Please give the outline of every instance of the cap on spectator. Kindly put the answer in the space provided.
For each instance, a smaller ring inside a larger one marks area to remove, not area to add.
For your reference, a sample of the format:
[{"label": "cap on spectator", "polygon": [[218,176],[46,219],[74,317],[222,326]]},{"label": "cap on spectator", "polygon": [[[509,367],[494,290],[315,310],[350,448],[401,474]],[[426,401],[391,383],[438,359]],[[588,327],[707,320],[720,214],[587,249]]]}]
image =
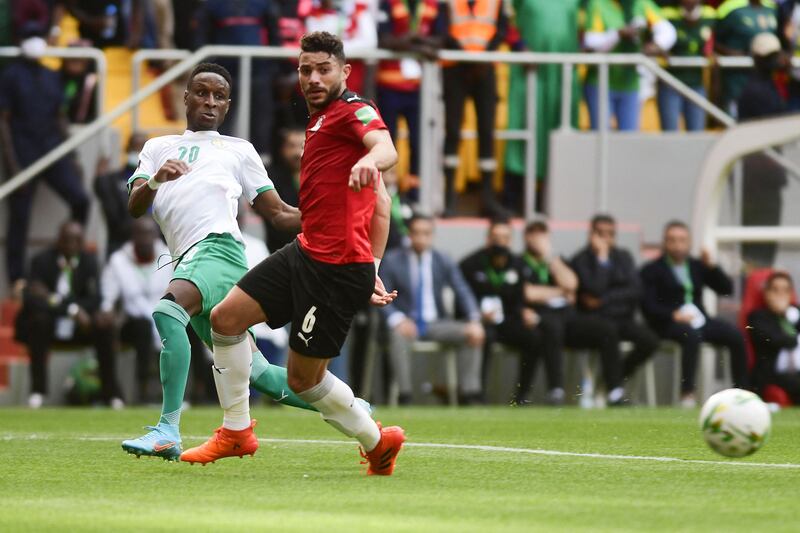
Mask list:
[{"label": "cap on spectator", "polygon": [[754,37],[751,44],[751,54],[754,56],[765,57],[781,50],[781,45],[777,36],[773,33],[763,32]]}]

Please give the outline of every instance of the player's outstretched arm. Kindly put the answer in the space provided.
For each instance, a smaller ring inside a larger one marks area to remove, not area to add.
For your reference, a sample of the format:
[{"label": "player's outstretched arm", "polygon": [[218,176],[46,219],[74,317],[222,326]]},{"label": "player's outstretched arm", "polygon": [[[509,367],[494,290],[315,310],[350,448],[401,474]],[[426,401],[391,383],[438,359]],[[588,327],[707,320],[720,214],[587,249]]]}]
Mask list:
[{"label": "player's outstretched arm", "polygon": [[389,231],[391,212],[391,198],[388,193],[382,180],[378,179],[375,194],[377,195],[375,211],[374,211],[370,226],[370,238],[373,255],[376,260],[376,271],[375,286],[373,294],[371,298],[371,304],[380,307],[386,306],[396,298],[397,292],[387,292],[381,279],[377,274],[377,267],[384,254],[386,246]]},{"label": "player's outstretched arm", "polygon": [[128,203],[128,211],[135,219],[145,214],[152,204],[158,188],[162,183],[175,180],[189,172],[190,168],[184,161],[171,159],[166,161],[162,167],[157,171],[155,175],[146,180],[142,179],[137,180],[132,186]]},{"label": "player's outstretched arm", "polygon": [[398,155],[388,130],[373,130],[365,134],[361,141],[369,151],[352,167],[349,182],[350,188],[357,192],[371,183],[378,184],[380,172],[387,170],[396,164],[398,160]]},{"label": "player's outstretched arm", "polygon": [[270,222],[272,226],[281,231],[294,232],[301,232],[301,218],[299,209],[289,205],[282,201],[280,197],[274,189],[264,192],[258,195],[253,202],[253,207],[262,217]]}]

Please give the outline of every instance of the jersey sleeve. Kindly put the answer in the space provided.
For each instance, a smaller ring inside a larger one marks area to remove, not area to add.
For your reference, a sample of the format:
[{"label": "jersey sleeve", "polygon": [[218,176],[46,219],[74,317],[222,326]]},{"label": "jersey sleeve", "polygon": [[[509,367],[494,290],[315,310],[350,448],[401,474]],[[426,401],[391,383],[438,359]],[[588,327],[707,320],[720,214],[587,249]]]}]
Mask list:
[{"label": "jersey sleeve", "polygon": [[248,143],[243,151],[243,156],[238,179],[243,189],[243,193],[249,203],[252,204],[256,197],[260,194],[267,191],[275,189],[273,182],[269,177],[261,158],[256,151],[252,144]]},{"label": "jersey sleeve", "polygon": [[343,121],[346,123],[347,131],[360,140],[371,131],[388,129],[378,111],[371,105],[361,102],[349,105]]},{"label": "jersey sleeve", "polygon": [[151,139],[146,142],[139,155],[139,159],[137,167],[133,174],[128,180],[127,185],[129,195],[131,193],[134,182],[140,179],[147,180],[158,171],[158,164],[156,152],[157,146],[155,139]]}]

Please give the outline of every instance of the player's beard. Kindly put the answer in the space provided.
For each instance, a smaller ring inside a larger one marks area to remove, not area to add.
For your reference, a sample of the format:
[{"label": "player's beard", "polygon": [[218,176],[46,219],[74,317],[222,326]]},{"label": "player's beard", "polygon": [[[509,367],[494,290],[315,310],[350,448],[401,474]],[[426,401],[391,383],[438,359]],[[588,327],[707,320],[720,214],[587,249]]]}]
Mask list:
[{"label": "player's beard", "polygon": [[326,89],[327,93],[326,97],[324,101],[318,105],[313,106],[316,110],[320,110],[325,108],[332,102],[338,98],[342,94],[343,90],[344,82],[340,82],[329,89]]}]

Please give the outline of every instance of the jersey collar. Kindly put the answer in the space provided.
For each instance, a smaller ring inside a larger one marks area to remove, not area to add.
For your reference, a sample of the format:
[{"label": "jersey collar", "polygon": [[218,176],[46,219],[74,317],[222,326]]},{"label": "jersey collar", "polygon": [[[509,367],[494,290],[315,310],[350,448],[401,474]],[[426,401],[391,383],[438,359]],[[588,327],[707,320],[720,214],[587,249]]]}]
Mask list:
[{"label": "jersey collar", "polygon": [[200,131],[196,132],[187,129],[184,133],[183,136],[190,135],[201,135],[215,137],[219,137],[220,133],[217,131],[207,130],[209,131]]}]

